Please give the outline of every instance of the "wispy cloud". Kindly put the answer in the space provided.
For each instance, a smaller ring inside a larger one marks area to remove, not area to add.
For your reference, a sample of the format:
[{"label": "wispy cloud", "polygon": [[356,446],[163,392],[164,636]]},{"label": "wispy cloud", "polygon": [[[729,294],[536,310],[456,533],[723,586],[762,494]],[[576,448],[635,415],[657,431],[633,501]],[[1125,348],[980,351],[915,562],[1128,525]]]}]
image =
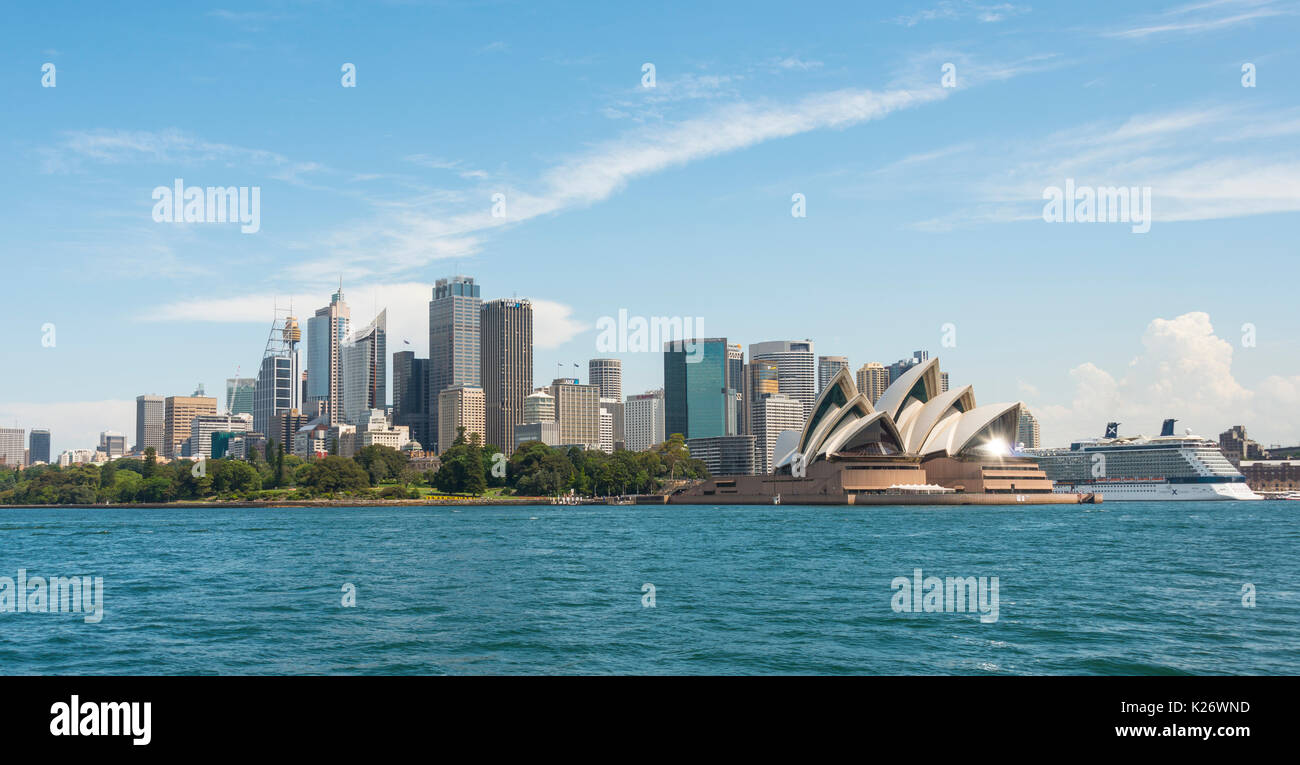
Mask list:
[{"label": "wispy cloud", "polygon": [[944,0],[933,6],[913,13],[901,15],[893,19],[896,23],[910,27],[926,22],[941,21],[975,21],[981,23],[996,23],[1009,17],[1029,13],[1030,7],[1007,3],[981,3],[970,0]]},{"label": "wispy cloud", "polygon": [[1138,25],[1105,32],[1103,36],[1124,39],[1141,39],[1157,35],[1202,33],[1237,26],[1261,19],[1295,13],[1295,8],[1280,5],[1271,0],[1213,0],[1173,8],[1147,18]]},{"label": "wispy cloud", "polygon": [[145,162],[189,166],[215,162],[258,166],[268,168],[270,177],[288,182],[299,182],[305,175],[328,169],[321,163],[294,161],[279,153],[206,141],[177,129],[157,131],[104,130],[66,131],[55,145],[40,149],[43,170],[48,173],[75,172],[86,162],[113,164]]}]

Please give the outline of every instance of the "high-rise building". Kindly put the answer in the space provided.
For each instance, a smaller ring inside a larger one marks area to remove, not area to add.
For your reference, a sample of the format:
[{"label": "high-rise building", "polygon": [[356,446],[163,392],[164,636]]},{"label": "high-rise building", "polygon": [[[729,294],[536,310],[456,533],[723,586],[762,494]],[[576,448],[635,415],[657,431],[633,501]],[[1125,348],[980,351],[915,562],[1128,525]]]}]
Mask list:
[{"label": "high-rise building", "polygon": [[214,435],[219,434],[250,433],[253,429],[253,415],[245,414],[234,415],[213,413],[196,415],[191,422],[190,434],[184,456],[213,458]]},{"label": "high-rise building", "polygon": [[599,388],[594,385],[581,385],[576,378],[557,378],[552,382],[551,393],[555,400],[556,420],[559,425],[559,440],[562,445],[575,445],[594,450],[600,448],[600,421]]},{"label": "high-rise building", "polygon": [[611,441],[611,449],[625,448],[625,414],[623,400],[621,374],[621,361],[617,359],[602,358],[589,360],[589,382],[600,389],[600,406],[610,413],[612,430]]},{"label": "high-rise building", "polygon": [[524,421],[524,400],[530,393],[533,383],[533,308],[527,299],[497,299],[482,303],[480,320],[482,351],[480,375],[485,396],[487,443],[505,450],[515,445],[514,427]]},{"label": "high-rise building", "polygon": [[26,461],[25,430],[20,428],[6,428],[0,427],[0,464],[12,468],[25,466]]},{"label": "high-rise building", "polygon": [[817,394],[817,361],[812,341],[773,341],[751,344],[750,349],[751,362],[757,360],[772,360],[778,363],[779,392],[790,396],[800,401],[803,406],[805,420],[810,417]]},{"label": "high-rise building", "polygon": [[330,304],[316,311],[315,315],[308,320],[308,365],[307,396],[303,407],[316,403],[322,404],[331,422],[342,422],[343,391],[342,346],[349,333],[351,316],[340,285],[339,290],[332,295]]},{"label": "high-rise building", "polygon": [[947,372],[942,372],[940,376],[940,393],[948,392],[949,388],[949,377]]},{"label": "high-rise building", "polygon": [[186,445],[191,436],[191,426],[195,418],[201,415],[217,415],[217,398],[202,396],[172,396],[165,399],[164,426],[164,456],[171,458],[187,456]]},{"label": "high-rise building", "polygon": [[610,414],[610,451],[626,449],[625,410],[625,405],[622,399],[612,398],[601,396],[599,400],[599,407]]},{"label": "high-rise building", "polygon": [[701,460],[712,475],[754,475],[756,470],[755,457],[755,435],[730,435],[717,437],[687,439],[686,444],[692,458]]},{"label": "high-rise building", "polygon": [[[282,320],[276,317],[273,321],[254,388],[252,413],[255,432],[269,435],[270,422],[274,416],[301,409],[302,403],[297,345],[301,340],[301,330],[295,316],[287,316]],[[286,450],[292,447],[291,440],[285,441],[277,436],[277,443],[286,443]],[[288,438],[293,438],[290,431]]]},{"label": "high-rise building", "polygon": [[226,378],[226,412],[233,414],[246,413],[250,415],[254,413],[254,391],[256,382],[256,378]]},{"label": "high-rise building", "polygon": [[664,342],[665,420],[668,435],[679,434],[687,438],[703,438],[736,434],[736,391],[729,386],[729,349],[725,337]]},{"label": "high-rise building", "polygon": [[485,414],[485,394],[482,388],[457,384],[443,389],[439,395],[439,415],[438,420],[441,431],[437,440],[444,452],[451,447],[458,433],[458,428],[463,428],[466,441],[470,440],[472,434],[478,434],[478,442],[480,446],[487,446]]},{"label": "high-rise building", "polygon": [[599,413],[599,449],[606,454],[612,454],[614,450],[614,416],[611,410],[604,407],[604,402],[613,400],[602,398]]},{"label": "high-rise building", "polygon": [[754,408],[763,395],[775,394],[779,392],[779,366],[776,361],[768,359],[751,360],[744,368],[743,397],[745,402],[743,424],[739,430],[744,434],[757,434],[754,424]]},{"label": "high-rise building", "polygon": [[589,383],[598,387],[602,398],[611,398],[622,400],[621,367],[621,361],[617,359],[603,358],[589,360]]},{"label": "high-rise building", "polygon": [[412,350],[393,353],[393,421],[396,426],[406,426],[409,430],[411,439],[421,444],[422,448],[432,450],[435,439],[428,433],[429,417],[428,404],[429,367],[428,359],[417,358]]},{"label": "high-rise building", "polygon": [[902,359],[888,366],[889,380],[891,384],[905,373],[913,366],[924,362],[928,360],[929,355],[928,351],[918,350],[913,353],[911,357]]},{"label": "high-rise building", "polygon": [[46,429],[32,429],[29,436],[28,464],[44,463],[50,464],[50,432]]},{"label": "high-rise building", "polygon": [[294,437],[296,433],[310,422],[310,418],[295,409],[277,413],[271,417],[267,430],[263,432],[269,445],[274,442],[273,455],[282,447],[286,454],[293,453]]},{"label": "high-rise building", "polygon": [[856,374],[856,381],[858,390],[865,395],[874,405],[890,383],[890,377],[889,370],[882,364],[878,362],[869,362],[860,367]]},{"label": "high-rise building", "polygon": [[778,437],[785,430],[801,431],[804,424],[802,404],[794,398],[783,394],[763,394],[754,403],[753,435],[755,439],[755,471],[760,474],[770,473],[773,467],[772,458]]},{"label": "high-rise building", "polygon": [[[437,280],[429,306],[429,381],[428,386],[430,424],[427,429],[431,439],[438,439],[440,431],[438,423],[438,396],[442,390],[452,385],[483,387],[481,376],[481,307],[480,286],[470,277],[458,275]],[[444,451],[449,444],[425,444],[426,449]]]},{"label": "high-rise building", "polygon": [[556,418],[555,405],[555,399],[550,393],[543,390],[539,390],[525,397],[523,409],[523,422],[529,423],[544,422],[554,422]]},{"label": "high-rise building", "polygon": [[387,385],[386,308],[378,314],[366,327],[349,335],[345,340],[342,348],[343,386],[343,421],[355,425],[369,419],[371,409],[385,410]]},{"label": "high-rise building", "polygon": [[732,403],[732,410],[731,419],[734,423],[731,428],[730,433],[737,434],[744,432],[745,424],[747,420],[744,372],[745,368],[743,347],[739,344],[727,344],[726,386],[730,391],[728,395]]},{"label": "high-rise building", "polygon": [[1027,449],[1040,448],[1040,434],[1038,421],[1028,409],[1022,406],[1020,412],[1017,435],[1017,441]]},{"label": "high-rise building", "polygon": [[136,400],[136,436],[135,449],[141,453],[151,446],[158,456],[167,456],[168,452],[165,436],[165,420],[166,406],[164,397],[155,395],[139,395]]},{"label": "high-rise building", "polygon": [[100,433],[99,442],[99,450],[103,451],[109,460],[120,458],[126,455],[127,449],[127,440],[125,435],[119,432],[113,431],[104,431]]},{"label": "high-rise building", "polygon": [[625,436],[626,440],[626,449],[632,451],[646,451],[666,440],[665,423],[664,390],[660,389],[646,393],[628,396],[626,400],[625,418],[626,424]]},{"label": "high-rise building", "polygon": [[823,391],[839,370],[849,368],[849,362],[846,356],[818,356],[818,383],[817,390],[818,396]]}]

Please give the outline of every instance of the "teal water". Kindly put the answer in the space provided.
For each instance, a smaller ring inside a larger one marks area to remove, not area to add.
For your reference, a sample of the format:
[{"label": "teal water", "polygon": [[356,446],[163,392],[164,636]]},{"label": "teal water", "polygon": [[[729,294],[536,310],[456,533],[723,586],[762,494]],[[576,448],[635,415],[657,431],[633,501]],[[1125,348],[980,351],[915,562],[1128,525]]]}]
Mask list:
[{"label": "teal water", "polygon": [[[96,625],[68,613],[0,613],[0,666],[5,674],[618,673],[1300,674],[1300,502],[1168,502],[1026,508],[615,507],[260,509],[0,509],[0,576],[103,576],[105,617]],[[999,620],[982,624],[977,613],[898,613],[891,606],[894,577],[911,577],[918,566],[926,576],[999,577]],[[345,582],[356,587],[356,607],[341,606]],[[1256,607],[1242,606],[1244,584],[1255,586]],[[654,584],[654,608],[642,605],[645,583]]]}]

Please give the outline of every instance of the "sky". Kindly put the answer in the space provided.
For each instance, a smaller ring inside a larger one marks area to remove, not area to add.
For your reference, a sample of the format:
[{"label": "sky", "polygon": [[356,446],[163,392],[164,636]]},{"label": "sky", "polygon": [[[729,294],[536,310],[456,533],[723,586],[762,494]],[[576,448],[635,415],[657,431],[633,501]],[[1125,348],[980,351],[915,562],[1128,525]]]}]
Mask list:
[{"label": "sky", "polygon": [[[0,426],[51,429],[53,450],[93,448],[102,429],[134,434],[135,395],[189,395],[199,384],[224,400],[225,378],[255,375],[277,306],[309,317],[341,282],[357,327],[387,308],[390,349],[427,354],[427,305],[435,279],[466,273],[481,283],[483,298],[525,297],[535,302],[535,384],[568,374],[586,380],[588,358],[622,358],[625,395],[662,386],[660,352],[603,353],[596,328],[602,316],[691,317],[703,335],[741,343],[811,338],[818,354],[889,363],[926,348],[957,385],[972,384],[981,403],[1021,399],[1039,418],[1046,446],[1098,434],[1113,419],[1124,433],[1153,433],[1165,417],[1209,437],[1236,423],[1264,444],[1300,442],[1300,348],[1294,316],[1300,198],[1300,2],[1212,0],[1187,4],[923,2],[897,3],[755,3],[293,2],[103,6],[92,2],[14,6],[1,29],[0,214]],[[187,185],[259,189],[259,230],[228,223],[155,221],[155,188]],[[1046,194],[1072,187],[1133,187],[1150,193],[1150,223],[1045,220]]]}]

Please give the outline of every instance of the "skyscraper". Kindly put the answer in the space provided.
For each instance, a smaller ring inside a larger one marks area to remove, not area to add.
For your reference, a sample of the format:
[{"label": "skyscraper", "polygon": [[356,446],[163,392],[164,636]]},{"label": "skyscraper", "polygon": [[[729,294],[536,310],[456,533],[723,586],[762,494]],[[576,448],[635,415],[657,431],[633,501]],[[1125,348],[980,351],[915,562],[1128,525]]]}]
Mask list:
[{"label": "skyscraper", "polygon": [[415,357],[414,351],[401,351],[393,354],[393,398],[394,426],[408,426],[412,440],[419,442],[426,449],[432,449],[435,439],[428,432],[429,419],[428,404],[429,365],[427,359]]},{"label": "skyscraper", "polygon": [[349,335],[344,342],[341,353],[343,372],[343,422],[358,425],[370,419],[370,411],[375,409],[386,410],[386,393],[387,389],[386,308],[378,314],[366,327]]},{"label": "skyscraper", "polygon": [[772,458],[776,442],[782,431],[789,430],[800,431],[804,424],[802,404],[794,398],[783,394],[763,394],[754,404],[755,469],[757,473],[763,474],[770,473],[773,467]]},{"label": "skyscraper", "polygon": [[304,405],[319,403],[324,404],[331,422],[342,422],[343,376],[341,350],[349,331],[351,315],[340,285],[339,290],[332,295],[330,304],[316,311],[315,315],[308,320],[308,363],[307,400]]},{"label": "skyscraper", "polygon": [[102,431],[100,434],[99,449],[105,453],[110,460],[119,458],[124,456],[127,450],[126,437],[124,434],[114,431]]},{"label": "skyscraper", "polygon": [[1017,438],[1018,443],[1027,449],[1040,448],[1040,437],[1039,424],[1035,416],[1026,408],[1022,406],[1020,410]]},{"label": "skyscraper", "polygon": [[[458,384],[483,388],[481,377],[481,309],[480,286],[475,283],[473,278],[460,275],[437,280],[429,306],[429,317],[428,408],[430,423],[427,429],[430,438],[436,441],[439,435],[438,416],[438,396],[443,389]],[[438,451],[444,451],[447,445],[435,444]],[[435,445],[425,444],[426,449],[434,449]]]},{"label": "skyscraper", "polygon": [[0,464],[12,468],[24,466],[26,462],[25,431],[20,428],[8,428],[0,427]]},{"label": "skyscraper", "polygon": [[[301,332],[296,317],[288,316],[282,320],[274,318],[253,392],[253,430],[270,438],[271,418],[301,408],[299,361],[297,345],[301,338]],[[286,451],[293,445],[277,437],[277,443],[286,443]]]},{"label": "skyscraper", "polygon": [[521,299],[500,299],[482,303],[480,320],[482,351],[480,377],[485,398],[486,420],[486,443],[506,451],[511,450],[516,442],[514,428],[524,421],[524,400],[532,390],[533,374],[533,310],[530,301]]},{"label": "skyscraper", "polygon": [[136,400],[136,437],[135,448],[141,453],[151,446],[157,455],[166,457],[168,453],[165,438],[165,413],[166,409],[164,397],[155,395],[139,395]]},{"label": "skyscraper", "polygon": [[164,456],[171,458],[190,456],[186,450],[186,445],[190,438],[192,422],[200,415],[217,415],[217,398],[202,396],[172,396],[165,399],[164,432]]},{"label": "skyscraper", "polygon": [[817,362],[812,341],[773,341],[751,344],[750,349],[750,360],[772,360],[778,363],[779,392],[793,397],[802,404],[805,420],[810,416],[817,394]]},{"label": "skyscraper", "polygon": [[729,349],[725,338],[708,338],[680,341],[669,341],[664,344],[665,420],[668,437],[678,433],[687,438],[706,438],[736,434],[735,391],[729,387]]},{"label": "skyscraper", "polygon": [[760,405],[763,396],[779,393],[779,367],[776,361],[769,359],[752,360],[745,366],[744,391],[744,399],[746,403],[744,410],[744,425],[740,430],[745,434],[759,435],[755,425],[755,408]]},{"label": "skyscraper", "polygon": [[600,448],[600,417],[599,390],[597,386],[579,384],[577,378],[557,378],[552,382],[551,393],[555,400],[556,420],[559,426],[559,443],[563,445],[577,445],[594,450]]},{"label": "skyscraper", "polygon": [[226,412],[233,414],[246,413],[250,415],[254,413],[254,390],[256,382],[256,378],[226,378]]},{"label": "skyscraper", "polygon": [[[615,448],[625,448],[625,412],[623,400],[621,378],[621,361],[617,359],[602,358],[589,360],[589,382],[600,390],[600,406],[609,413],[611,432],[609,446],[611,451]],[[602,441],[602,449],[606,445]]]},{"label": "skyscraper", "polygon": [[847,357],[843,356],[818,356],[818,383],[817,390],[818,396],[823,391],[830,381],[840,369],[846,369],[850,366]]},{"label": "skyscraper", "polygon": [[29,435],[28,464],[34,464],[40,462],[50,464],[50,432],[46,429],[32,429]]},{"label": "skyscraper", "polygon": [[628,396],[626,400],[626,448],[631,451],[645,451],[666,440],[665,425],[664,391],[660,389],[642,394]]},{"label": "skyscraper", "polygon": [[858,390],[865,395],[874,404],[884,392],[890,382],[889,370],[882,364],[878,362],[869,362],[860,367],[856,374],[856,382]]},{"label": "skyscraper", "polygon": [[914,365],[927,361],[929,356],[928,351],[919,350],[914,352],[910,358],[902,359],[888,366],[889,378],[891,384],[905,373]]},{"label": "skyscraper", "polygon": [[589,382],[599,388],[600,396],[604,398],[614,398],[622,400],[621,370],[621,361],[617,359],[603,358],[589,360]]}]

